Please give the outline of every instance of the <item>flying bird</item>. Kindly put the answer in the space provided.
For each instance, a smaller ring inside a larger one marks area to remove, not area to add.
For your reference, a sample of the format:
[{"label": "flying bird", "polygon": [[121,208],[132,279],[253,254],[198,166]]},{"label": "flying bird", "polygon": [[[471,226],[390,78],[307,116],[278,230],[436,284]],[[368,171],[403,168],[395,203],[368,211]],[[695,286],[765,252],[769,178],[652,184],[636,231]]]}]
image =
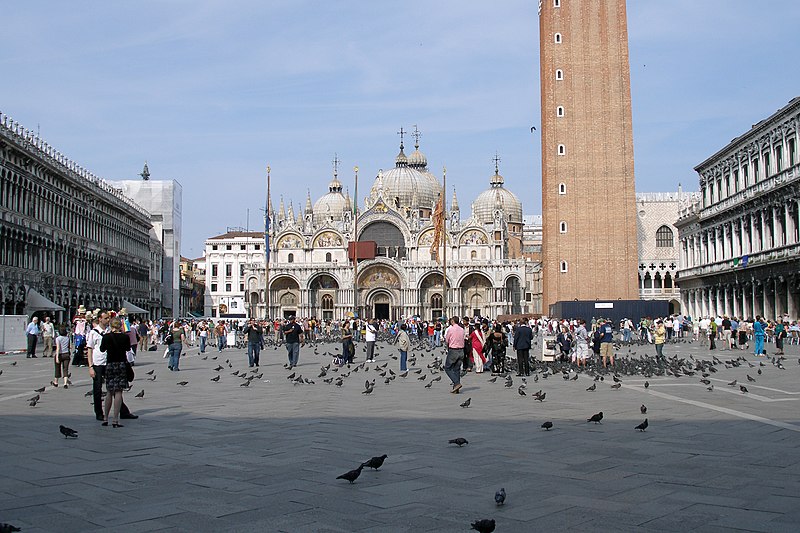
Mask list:
[{"label": "flying bird", "polygon": [[350,484],[353,484],[355,480],[359,477],[364,466],[363,464],[356,469],[347,472],[337,477],[336,479],[344,479],[350,482]]},{"label": "flying bird", "polygon": [[592,415],[589,419],[588,417],[587,422],[591,422],[600,423],[603,418],[603,412],[599,412],[599,413]]},{"label": "flying bird", "polygon": [[649,424],[648,423],[648,419],[646,418],[643,422],[634,428],[643,432],[645,431]]},{"label": "flying bird", "polygon": [[383,465],[383,464],[388,455],[384,454],[385,455],[373,457],[361,465],[377,470]]},{"label": "flying bird", "polygon": [[77,438],[78,436],[78,432],[68,427],[61,425],[60,424],[59,429],[61,434],[66,438]]},{"label": "flying bird", "polygon": [[548,431],[553,427],[553,425],[552,421],[546,421],[540,426],[544,429]]},{"label": "flying bird", "polygon": [[460,447],[469,443],[466,439],[462,437],[457,437],[459,438],[452,439],[447,442],[450,444],[455,444],[459,446]]},{"label": "flying bird", "polygon": [[506,498],[506,492],[504,488],[501,488],[500,490],[495,493],[495,501],[498,506],[504,505]]}]

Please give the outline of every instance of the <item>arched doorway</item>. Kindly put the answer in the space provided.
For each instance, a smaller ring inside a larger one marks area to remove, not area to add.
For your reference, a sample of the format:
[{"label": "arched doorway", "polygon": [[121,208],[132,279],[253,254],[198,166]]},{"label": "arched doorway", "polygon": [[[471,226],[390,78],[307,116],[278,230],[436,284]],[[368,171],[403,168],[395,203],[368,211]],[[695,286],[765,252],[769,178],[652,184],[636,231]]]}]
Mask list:
[{"label": "arched doorway", "polygon": [[464,278],[461,283],[459,289],[461,292],[461,301],[465,303],[467,307],[466,312],[473,316],[490,316],[495,314],[491,312],[490,305],[493,300],[492,295],[492,283],[485,275],[478,273],[471,273]]},{"label": "arched doorway", "polygon": [[380,320],[387,320],[392,319],[392,296],[388,291],[378,290],[369,294],[367,300],[367,304],[371,317]]},{"label": "arched doorway", "polygon": [[522,313],[522,305],[523,293],[520,279],[516,276],[510,276],[506,282],[506,296],[509,303],[509,312],[512,314],[518,314]]},{"label": "arched doorway", "polygon": [[309,285],[309,303],[312,315],[327,320],[332,320],[334,317],[334,309],[339,285],[335,278],[328,274],[320,274],[312,279]]},{"label": "arched doorway", "polygon": [[446,314],[443,281],[443,274],[440,272],[430,272],[423,277],[419,286],[419,304],[421,316],[427,319],[437,319]]},{"label": "arched doorway", "polygon": [[377,318],[376,311],[372,298],[377,294],[376,290],[380,289],[382,293],[388,295],[390,301],[380,300],[381,307],[379,311],[381,315],[385,315],[387,311],[383,305],[388,303],[390,307],[388,311],[389,317],[396,318],[397,313],[393,306],[395,301],[399,301],[399,290],[401,286],[400,277],[399,273],[387,265],[383,264],[375,264],[366,268],[363,272],[359,274],[358,283],[359,293],[358,298],[358,302],[366,307],[363,310],[365,316]]},{"label": "arched doorway", "polygon": [[277,303],[277,316],[288,318],[292,316],[297,316],[300,303],[300,291],[298,283],[292,278],[287,276],[281,276],[272,281],[271,287],[271,296],[270,301]]}]

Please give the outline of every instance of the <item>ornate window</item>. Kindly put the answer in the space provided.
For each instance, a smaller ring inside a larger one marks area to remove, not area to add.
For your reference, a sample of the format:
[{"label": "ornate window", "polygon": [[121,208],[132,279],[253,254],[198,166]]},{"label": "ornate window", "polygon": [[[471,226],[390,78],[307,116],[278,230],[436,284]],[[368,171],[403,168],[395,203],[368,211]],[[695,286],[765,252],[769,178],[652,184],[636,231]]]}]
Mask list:
[{"label": "ornate window", "polygon": [[663,247],[674,247],[674,235],[672,229],[665,225],[663,225],[656,231],[656,246],[660,248]]},{"label": "ornate window", "polygon": [[329,294],[325,294],[322,298],[322,309],[325,310],[333,310],[334,306],[334,304],[333,297]]},{"label": "ornate window", "polygon": [[443,300],[442,295],[438,294],[434,294],[431,298],[431,308],[434,309],[442,309]]}]

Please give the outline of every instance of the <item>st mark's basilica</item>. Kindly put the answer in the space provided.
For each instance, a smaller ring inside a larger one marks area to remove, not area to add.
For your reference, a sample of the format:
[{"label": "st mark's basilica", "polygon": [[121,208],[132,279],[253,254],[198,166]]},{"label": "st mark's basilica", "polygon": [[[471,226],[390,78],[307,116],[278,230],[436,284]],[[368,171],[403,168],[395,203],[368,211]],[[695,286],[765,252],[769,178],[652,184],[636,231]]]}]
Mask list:
[{"label": "st mark's basilica", "polygon": [[[435,238],[434,211],[443,186],[429,170],[426,157],[419,149],[419,136],[412,154],[406,156],[402,141],[392,169],[378,172],[361,207],[355,211],[349,192],[343,192],[336,165],[327,192],[313,203],[309,192],[303,212],[295,213],[290,203],[288,213],[282,198],[277,212],[270,206],[269,301],[263,289],[267,286],[263,253],[251,253],[262,248],[264,234],[255,232],[231,232],[206,240],[206,283],[219,290],[207,292],[206,316],[236,315],[238,311],[251,316],[312,316],[339,320],[355,310],[362,316],[394,319],[417,315],[425,317],[480,314],[486,316],[532,312],[531,285],[538,283],[539,263],[523,258],[523,207],[518,197],[506,188],[495,158],[495,172],[487,178],[488,186],[471,204],[471,214],[463,219],[454,186],[444,214],[446,228],[440,239],[447,258],[433,256],[431,245]],[[225,299],[223,272],[235,278],[228,286],[239,291],[236,298]],[[446,266],[448,293],[443,292],[443,272]],[[358,264],[354,269],[354,255],[358,254]]]}]

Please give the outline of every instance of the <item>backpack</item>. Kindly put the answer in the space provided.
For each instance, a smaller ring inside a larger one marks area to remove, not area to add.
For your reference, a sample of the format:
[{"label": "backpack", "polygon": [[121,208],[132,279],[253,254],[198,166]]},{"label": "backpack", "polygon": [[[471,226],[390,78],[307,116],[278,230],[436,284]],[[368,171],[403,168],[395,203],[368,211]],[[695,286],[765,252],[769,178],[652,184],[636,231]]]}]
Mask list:
[{"label": "backpack", "polygon": [[170,332],[165,336],[164,341],[166,345],[171,345],[174,341],[173,334]]}]

